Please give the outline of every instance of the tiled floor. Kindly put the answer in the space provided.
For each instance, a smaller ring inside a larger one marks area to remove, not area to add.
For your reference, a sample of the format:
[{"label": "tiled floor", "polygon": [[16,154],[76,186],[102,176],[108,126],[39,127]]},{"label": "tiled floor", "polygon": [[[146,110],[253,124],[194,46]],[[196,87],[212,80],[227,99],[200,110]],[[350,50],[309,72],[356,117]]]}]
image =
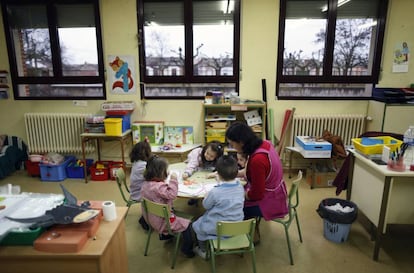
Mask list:
[{"label": "tiled floor", "polygon": [[[256,246],[257,272],[285,272],[328,273],[351,272],[373,272],[378,273],[413,272],[414,260],[414,232],[413,227],[403,228],[393,228],[385,239],[380,254],[378,262],[372,260],[373,244],[369,235],[358,220],[352,224],[348,240],[343,243],[335,243],[325,239],[323,235],[323,221],[315,211],[321,200],[335,196],[335,190],[331,188],[310,189],[304,181],[300,187],[300,199],[299,216],[304,241],[301,245],[298,238],[296,229],[293,225],[290,231],[295,265],[291,266],[289,260],[283,227],[275,223],[262,221],[261,228],[262,239],[260,244]],[[126,220],[126,226],[129,272],[152,273],[171,272],[170,261],[173,245],[153,238],[148,256],[143,256],[146,234],[138,225],[138,219],[141,214],[139,205],[135,205],[130,211]],[[115,181],[90,182],[86,185],[82,179],[66,179],[62,184],[79,199],[88,200],[113,200],[118,205],[123,205]],[[19,171],[0,181],[0,186],[8,183],[21,185],[22,191],[31,192],[61,192],[57,182],[41,182],[39,178],[28,177],[24,171]],[[252,272],[250,258],[228,255],[217,258],[217,272]],[[191,259],[179,255],[175,271],[180,273],[191,272],[207,273],[211,271],[209,263],[198,257]],[[202,214],[202,208],[190,207],[186,204],[186,200],[178,199],[175,204],[176,208]],[[338,198],[345,198],[344,192]],[[293,178],[287,180],[289,185]]]}]

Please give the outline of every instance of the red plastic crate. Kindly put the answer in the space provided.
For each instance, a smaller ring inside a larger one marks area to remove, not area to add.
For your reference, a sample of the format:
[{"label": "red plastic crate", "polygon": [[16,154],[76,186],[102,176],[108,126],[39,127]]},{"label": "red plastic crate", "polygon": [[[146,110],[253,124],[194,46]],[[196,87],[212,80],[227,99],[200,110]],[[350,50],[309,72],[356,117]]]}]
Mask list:
[{"label": "red plastic crate", "polygon": [[33,176],[33,177],[38,176],[40,177],[40,169],[39,162],[33,162],[29,160],[25,161],[25,164],[28,175]]},{"label": "red plastic crate", "polygon": [[112,180],[116,180],[116,174],[117,170],[121,168],[125,170],[125,164],[122,162],[117,162],[115,161],[111,163],[109,167],[110,179]]},{"label": "red plastic crate", "polygon": [[[90,167],[90,170],[91,180],[96,181],[102,181],[109,180],[109,168],[112,161],[98,161]],[[101,164],[102,168],[100,166]]]}]

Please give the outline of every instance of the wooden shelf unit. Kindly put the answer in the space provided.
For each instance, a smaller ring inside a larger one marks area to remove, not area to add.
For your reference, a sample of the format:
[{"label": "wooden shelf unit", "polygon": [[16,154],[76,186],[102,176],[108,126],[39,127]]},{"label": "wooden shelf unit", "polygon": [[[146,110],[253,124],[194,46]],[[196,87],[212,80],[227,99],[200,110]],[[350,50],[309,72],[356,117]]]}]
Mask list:
[{"label": "wooden shelf unit", "polygon": [[218,140],[225,144],[225,130],[232,122],[239,121],[247,122],[244,116],[244,113],[255,110],[257,110],[260,117],[261,117],[262,123],[252,127],[261,139],[266,139],[266,103],[256,103],[252,103],[232,104],[228,103],[220,104],[203,104],[204,130],[204,144],[214,139]]}]

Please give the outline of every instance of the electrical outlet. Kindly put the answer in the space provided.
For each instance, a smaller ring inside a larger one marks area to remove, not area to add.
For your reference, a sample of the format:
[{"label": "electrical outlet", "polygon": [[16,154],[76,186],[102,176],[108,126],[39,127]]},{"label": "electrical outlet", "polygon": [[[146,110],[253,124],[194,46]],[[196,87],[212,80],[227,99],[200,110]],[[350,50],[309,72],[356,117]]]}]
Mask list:
[{"label": "electrical outlet", "polygon": [[88,102],[87,101],[79,100],[74,100],[73,103],[74,106],[81,106],[85,107],[88,106]]}]

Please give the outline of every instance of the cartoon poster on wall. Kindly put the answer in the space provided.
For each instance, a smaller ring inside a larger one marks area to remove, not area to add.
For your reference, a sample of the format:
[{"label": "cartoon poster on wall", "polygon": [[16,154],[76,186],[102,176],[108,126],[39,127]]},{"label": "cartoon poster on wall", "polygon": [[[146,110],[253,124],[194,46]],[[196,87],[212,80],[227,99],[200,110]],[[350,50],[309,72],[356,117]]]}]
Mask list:
[{"label": "cartoon poster on wall", "polygon": [[408,43],[404,41],[397,44],[395,47],[393,56],[394,56],[392,72],[397,73],[404,73],[408,72],[409,58],[409,48]]},{"label": "cartoon poster on wall", "polygon": [[135,78],[136,74],[135,67],[135,62],[133,56],[117,55],[108,55],[108,62],[109,68],[107,69],[108,73],[108,77],[110,84],[110,92],[113,94],[137,94],[137,85],[138,83]]}]

